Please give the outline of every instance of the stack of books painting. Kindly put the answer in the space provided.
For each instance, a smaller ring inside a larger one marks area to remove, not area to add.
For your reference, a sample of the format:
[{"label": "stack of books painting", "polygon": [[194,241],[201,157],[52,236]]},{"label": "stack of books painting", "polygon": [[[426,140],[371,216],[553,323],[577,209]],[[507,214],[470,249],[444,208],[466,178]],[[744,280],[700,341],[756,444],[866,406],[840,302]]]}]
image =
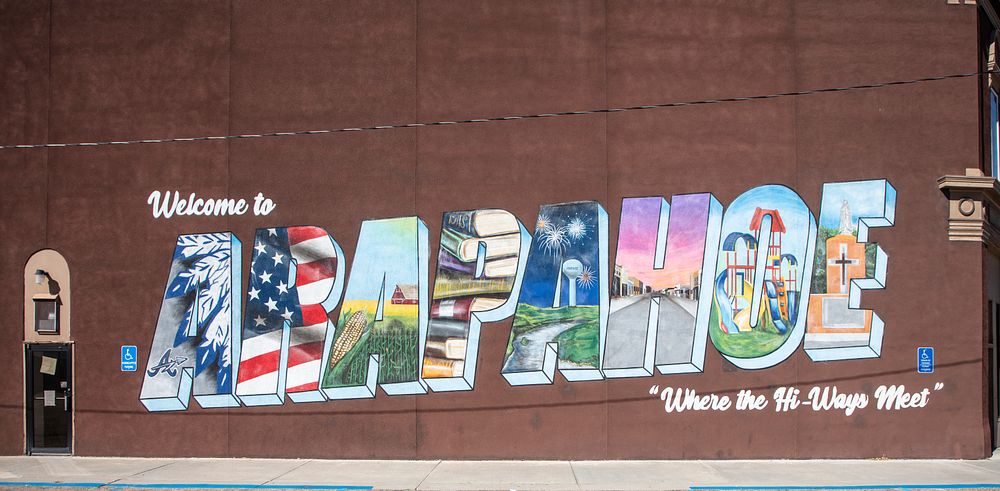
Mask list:
[{"label": "stack of books painting", "polygon": [[520,226],[516,218],[505,210],[483,210],[451,212],[444,214],[428,333],[423,363],[423,378],[462,377],[467,353],[470,320],[473,313],[491,310],[502,305],[511,292],[517,270],[520,241]]}]

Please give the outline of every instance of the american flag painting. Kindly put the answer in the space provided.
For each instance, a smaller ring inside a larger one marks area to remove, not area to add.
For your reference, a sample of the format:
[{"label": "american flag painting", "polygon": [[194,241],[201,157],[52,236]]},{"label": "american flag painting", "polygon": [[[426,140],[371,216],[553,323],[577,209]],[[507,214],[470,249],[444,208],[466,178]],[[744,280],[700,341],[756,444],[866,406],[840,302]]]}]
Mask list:
[{"label": "american flag painting", "polygon": [[243,336],[236,393],[246,405],[280,404],[286,391],[293,400],[322,400],[318,387],[327,330],[330,326],[329,313],[323,304],[331,295],[337,282],[338,248],[332,238],[321,227],[297,227],[257,229],[247,292],[247,303],[243,326]]}]

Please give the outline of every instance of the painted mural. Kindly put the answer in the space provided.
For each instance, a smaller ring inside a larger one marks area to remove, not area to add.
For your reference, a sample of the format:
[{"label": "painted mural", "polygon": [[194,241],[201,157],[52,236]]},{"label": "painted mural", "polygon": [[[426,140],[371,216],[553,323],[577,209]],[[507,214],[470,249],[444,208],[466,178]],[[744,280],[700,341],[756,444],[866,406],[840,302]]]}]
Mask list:
[{"label": "painted mural", "polygon": [[177,238],[170,264],[169,272],[141,389],[140,400],[149,411],[187,410],[191,392],[201,407],[227,407],[240,406],[235,394],[234,378],[238,371],[240,295],[234,285],[239,285],[241,244],[234,234],[220,233],[184,235]]},{"label": "painted mural", "polygon": [[428,263],[428,233],[425,224],[416,217],[367,220],[362,224],[340,315],[330,349],[325,355],[322,391],[330,399],[374,398],[377,383],[388,395],[426,393],[426,384],[421,377],[421,361],[427,331],[429,303],[427,275]]},{"label": "painted mural", "polygon": [[[361,225],[351,267],[335,237],[316,226],[257,228],[250,254],[245,310],[241,303],[241,243],[231,232],[181,235],[173,246],[164,294],[149,351],[140,400],[149,411],[185,410],[192,395],[203,408],[284,404],[285,396],[297,403],[374,397],[378,386],[389,396],[471,390],[475,387],[482,330],[513,316],[501,365],[487,368],[511,385],[553,384],[557,371],[570,382],[651,375],[703,372],[708,341],[728,360],[741,369],[764,369],[782,362],[801,346],[814,362],[879,357],[885,323],[874,311],[860,309],[862,291],[885,288],[887,254],[867,237],[872,227],[892,227],[895,216],[895,190],[886,179],[825,184],[818,222],[798,193],[782,185],[758,186],[743,193],[725,208],[709,193],[623,199],[614,264],[608,254],[608,216],[600,202],[586,201],[542,205],[531,232],[509,211],[494,208],[444,212],[432,288],[429,279],[429,233],[419,217],[366,220]],[[677,406],[675,392],[656,386],[649,393]]]},{"label": "painted mural", "polygon": [[737,197],[724,213],[718,261],[714,274],[714,301],[710,321],[710,336],[714,345],[732,363],[744,369],[766,368],[784,360],[796,349],[804,333],[804,310],[811,268],[801,267],[812,263],[813,244],[816,236],[816,222],[807,206],[794,191],[782,185],[765,185],[747,191]]},{"label": "painted mural", "polygon": [[324,229],[300,225],[296,227],[257,229],[254,243],[243,326],[237,394],[245,405],[262,405],[283,404],[285,393],[296,402],[323,400],[318,385],[327,338],[333,327],[329,316],[339,303],[343,285],[343,275],[337,259],[344,257],[341,248]]},{"label": "painted mural", "polygon": [[885,288],[887,255],[877,244],[868,242],[868,229],[872,227],[889,227],[895,223],[895,190],[886,179],[824,184],[811,292],[809,297],[807,329],[804,345],[807,354],[815,361],[880,357],[884,322],[875,312],[860,308],[860,290]]},{"label": "painted mural", "polygon": [[602,378],[600,371],[608,300],[607,279],[607,214],[599,203],[590,201],[541,206],[535,225],[534,240],[530,249],[513,324],[501,373],[510,385],[522,385],[552,383],[556,367],[569,380],[589,380]]},{"label": "painted mural", "polygon": [[653,363],[661,373],[681,373],[702,371],[711,298],[711,279],[701,276],[701,270],[713,270],[722,216],[722,207],[710,193],[674,196],[670,205],[663,197],[627,198],[623,200],[613,279],[611,285],[610,313],[603,371],[607,378],[653,375]]},{"label": "painted mural", "polygon": [[422,377],[434,391],[471,390],[474,385],[478,355],[479,340],[482,323],[506,319],[512,315],[517,302],[517,295],[511,296],[511,291],[519,291],[531,237],[517,218],[506,210],[485,209],[469,211],[459,211],[444,213],[428,330],[423,359]]}]

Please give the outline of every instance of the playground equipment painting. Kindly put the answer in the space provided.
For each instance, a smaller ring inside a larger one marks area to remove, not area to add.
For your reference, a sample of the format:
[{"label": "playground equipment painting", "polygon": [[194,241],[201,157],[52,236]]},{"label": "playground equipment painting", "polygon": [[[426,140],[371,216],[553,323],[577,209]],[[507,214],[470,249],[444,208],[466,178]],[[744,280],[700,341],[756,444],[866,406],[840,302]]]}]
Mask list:
[{"label": "playground equipment painting", "polygon": [[810,264],[816,232],[816,222],[806,205],[796,193],[785,186],[769,185],[752,189],[739,196],[726,211],[723,222],[718,264],[716,272],[710,336],[717,349],[735,365],[748,369],[766,368],[782,361],[789,356],[801,340],[804,328],[802,285],[808,285],[810,269],[798,267],[803,263]]}]

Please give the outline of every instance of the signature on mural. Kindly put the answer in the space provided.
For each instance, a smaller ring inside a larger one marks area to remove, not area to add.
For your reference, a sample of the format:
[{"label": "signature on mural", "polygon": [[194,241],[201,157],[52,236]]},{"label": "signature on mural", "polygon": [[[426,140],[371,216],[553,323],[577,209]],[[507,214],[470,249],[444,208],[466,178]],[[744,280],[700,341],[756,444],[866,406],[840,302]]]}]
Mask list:
[{"label": "signature on mural", "polygon": [[177,377],[178,371],[187,360],[187,358],[182,356],[171,358],[171,350],[167,349],[163,354],[156,365],[149,368],[146,372],[149,377],[154,377],[162,373],[164,373],[172,377]]},{"label": "signature on mural", "polygon": [[646,375],[703,372],[708,341],[730,362],[743,369],[764,369],[785,361],[800,345],[814,362],[880,357],[884,323],[876,313],[860,308],[861,291],[885,288],[887,254],[868,239],[869,228],[894,225],[896,192],[886,179],[824,184],[819,220],[795,191],[779,184],[748,189],[725,208],[711,193],[623,198],[614,261],[609,254],[609,216],[600,202],[586,201],[542,205],[530,232],[510,211],[491,209],[444,212],[434,278],[430,281],[430,244],[427,226],[418,216],[363,221],[348,276],[344,252],[334,237],[318,226],[258,228],[254,237],[245,301],[240,289],[242,245],[230,232],[183,235],[177,237],[150,352],[164,355],[149,359],[140,399],[149,411],[187,410],[191,394],[203,408],[284,404],[286,395],[296,403],[374,397],[378,386],[391,395],[474,389],[482,323],[514,318],[499,373],[511,385],[552,384],[557,370],[570,382]]}]

